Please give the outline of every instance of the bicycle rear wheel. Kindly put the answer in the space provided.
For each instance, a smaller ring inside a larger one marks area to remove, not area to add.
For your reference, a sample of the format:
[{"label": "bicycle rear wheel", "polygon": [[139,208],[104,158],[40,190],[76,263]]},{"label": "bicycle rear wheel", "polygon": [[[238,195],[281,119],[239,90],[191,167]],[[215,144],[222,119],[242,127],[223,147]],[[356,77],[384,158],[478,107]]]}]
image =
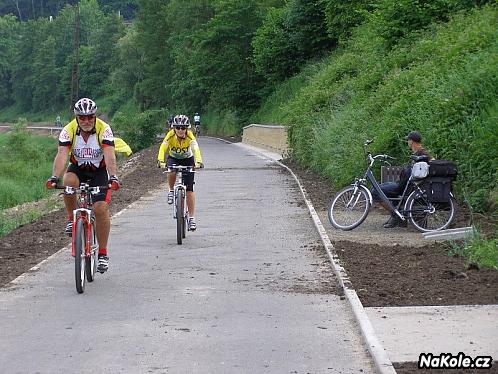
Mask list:
[{"label": "bicycle rear wheel", "polygon": [[98,250],[98,244],[96,240],[95,221],[96,220],[92,219],[90,229],[87,233],[90,238],[90,256],[85,257],[86,264],[85,265],[86,274],[86,278],[88,282],[93,282],[95,278],[95,274],[97,266],[98,258],[97,260]]},{"label": "bicycle rear wheel", "polygon": [[75,281],[76,289],[78,293],[83,293],[85,289],[85,265],[86,261],[85,256],[85,238],[86,234],[85,225],[85,221],[82,219],[78,219],[76,225],[74,236],[74,241],[73,241],[75,257]]},{"label": "bicycle rear wheel", "polygon": [[414,225],[416,229],[422,232],[436,231],[448,228],[455,216],[456,204],[453,198],[451,196],[448,202],[429,202],[427,199],[426,193],[419,190],[415,190],[408,196],[405,208],[408,214],[409,221]]},{"label": "bicycle rear wheel", "polygon": [[365,188],[361,187],[348,186],[339,191],[329,204],[328,213],[329,220],[333,227],[343,230],[352,230],[361,224],[366,218],[369,212],[370,206],[370,200]]},{"label": "bicycle rear wheel", "polygon": [[184,192],[182,188],[178,188],[176,192],[176,209],[177,231],[177,242],[180,246],[182,244],[183,234],[183,232],[185,228],[185,214],[184,199],[184,195],[183,197]]}]

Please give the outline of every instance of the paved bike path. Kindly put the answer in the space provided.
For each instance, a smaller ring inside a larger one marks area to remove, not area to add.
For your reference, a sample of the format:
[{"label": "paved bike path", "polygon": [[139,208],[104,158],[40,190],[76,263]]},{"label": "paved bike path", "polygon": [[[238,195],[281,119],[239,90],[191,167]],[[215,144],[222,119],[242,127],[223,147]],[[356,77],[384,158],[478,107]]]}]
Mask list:
[{"label": "paved bike path", "polygon": [[83,295],[75,294],[73,262],[68,250],[60,252],[41,265],[39,269],[19,278],[13,285],[0,291],[0,360],[3,372],[20,373],[291,373],[372,373],[374,369],[347,300],[335,294],[335,280],[313,223],[291,176],[267,160],[247,150],[212,139],[201,138],[200,143],[207,168],[196,174],[198,232],[188,234],[183,245],[176,245],[176,229],[164,191],[156,191],[113,218],[110,242],[110,271],[89,285]]}]

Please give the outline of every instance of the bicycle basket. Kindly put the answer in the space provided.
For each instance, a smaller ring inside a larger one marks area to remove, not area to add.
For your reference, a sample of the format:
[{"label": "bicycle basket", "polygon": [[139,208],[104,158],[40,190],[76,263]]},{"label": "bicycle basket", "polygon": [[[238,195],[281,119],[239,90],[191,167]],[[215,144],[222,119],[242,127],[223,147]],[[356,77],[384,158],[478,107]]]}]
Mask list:
[{"label": "bicycle basket", "polygon": [[414,179],[421,179],[426,178],[429,173],[429,164],[425,162],[417,162],[412,166],[412,170],[411,172]]}]

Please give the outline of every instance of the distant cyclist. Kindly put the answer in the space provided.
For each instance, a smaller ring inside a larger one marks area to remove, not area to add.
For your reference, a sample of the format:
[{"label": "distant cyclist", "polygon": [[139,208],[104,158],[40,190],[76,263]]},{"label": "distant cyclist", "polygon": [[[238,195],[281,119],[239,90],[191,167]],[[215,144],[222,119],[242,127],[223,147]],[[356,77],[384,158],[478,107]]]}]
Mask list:
[{"label": "distant cyclist", "polygon": [[173,121],[175,116],[172,114],[171,114],[168,119],[167,122],[168,126],[167,127],[168,132],[171,128],[172,130]]},{"label": "distant cyclist", "polygon": [[[87,182],[92,186],[108,185],[112,190],[118,190],[120,186],[117,175],[117,166],[115,152],[115,139],[109,125],[100,119],[96,117],[97,106],[93,100],[83,97],[74,104],[74,113],[76,117],[61,130],[57,155],[54,160],[52,176],[46,181],[46,187],[50,189],[56,186],[63,171],[64,171],[63,182],[65,186],[79,187],[80,182]],[[110,229],[109,204],[112,192],[108,190],[92,196],[94,213],[96,218],[96,233],[99,246],[97,270],[102,273],[108,270],[109,259],[107,250],[107,246]],[[68,221],[64,231],[71,236],[73,223],[73,210],[77,208],[77,202],[76,195],[64,195],[64,201],[68,216]],[[66,167],[67,157],[70,156],[69,166]]]},{"label": "distant cyclist", "polygon": [[[164,168],[174,165],[189,166],[203,168],[202,158],[199,146],[193,133],[189,130],[191,126],[189,119],[186,115],[176,115],[173,120],[173,129],[167,133],[160,147],[157,158],[159,167]],[[194,176],[192,172],[187,177],[186,183],[187,187],[187,205],[189,214],[188,225],[190,231],[196,230],[195,211],[195,195],[193,187],[194,183]],[[174,186],[176,179],[176,172],[169,172],[168,177],[169,191],[167,196],[168,204],[172,204],[174,200]],[[167,159],[165,163],[165,155],[167,155]]]},{"label": "distant cyclist", "polygon": [[196,136],[200,136],[201,130],[201,121],[199,113],[195,113],[194,118],[194,126],[195,134]]}]

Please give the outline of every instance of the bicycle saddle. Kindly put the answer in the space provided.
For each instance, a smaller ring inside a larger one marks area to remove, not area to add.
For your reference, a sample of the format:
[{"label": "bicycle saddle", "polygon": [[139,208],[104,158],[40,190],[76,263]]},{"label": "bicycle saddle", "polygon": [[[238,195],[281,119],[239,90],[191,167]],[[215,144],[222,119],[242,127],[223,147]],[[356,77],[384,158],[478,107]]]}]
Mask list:
[{"label": "bicycle saddle", "polygon": [[429,157],[425,155],[421,155],[419,156],[415,155],[411,155],[410,158],[412,160],[415,162],[427,162],[429,161]]}]

